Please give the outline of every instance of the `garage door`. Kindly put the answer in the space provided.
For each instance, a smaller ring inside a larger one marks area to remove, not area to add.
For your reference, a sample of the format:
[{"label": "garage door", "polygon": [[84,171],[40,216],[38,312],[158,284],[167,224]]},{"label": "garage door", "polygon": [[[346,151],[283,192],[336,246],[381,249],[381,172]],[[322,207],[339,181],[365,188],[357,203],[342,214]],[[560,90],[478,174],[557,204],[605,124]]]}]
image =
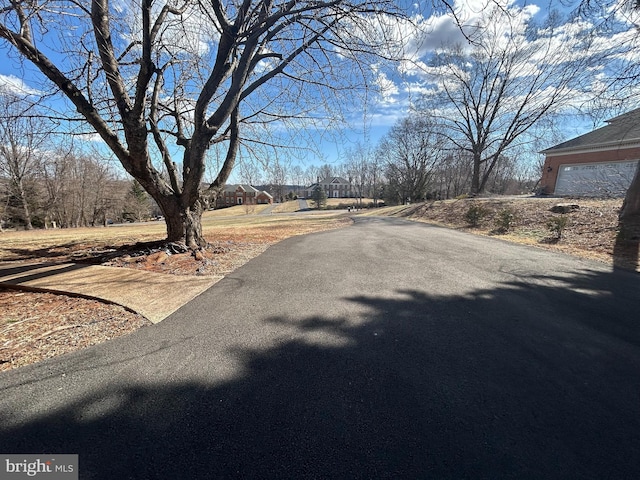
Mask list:
[{"label": "garage door", "polygon": [[554,194],[565,196],[623,197],[630,184],[638,164],[638,160],[631,161],[560,165]]}]

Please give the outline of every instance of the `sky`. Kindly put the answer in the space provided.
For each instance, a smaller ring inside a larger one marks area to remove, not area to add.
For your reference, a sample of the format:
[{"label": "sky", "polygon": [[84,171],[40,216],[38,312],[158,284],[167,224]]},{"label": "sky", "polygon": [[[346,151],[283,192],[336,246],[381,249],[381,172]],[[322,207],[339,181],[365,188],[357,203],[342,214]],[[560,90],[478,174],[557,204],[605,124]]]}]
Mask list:
[{"label": "sky", "polygon": [[[471,49],[470,41],[479,30],[492,32],[496,38],[510,34],[526,37],[528,27],[543,32],[536,41],[523,40],[518,48],[533,48],[537,53],[531,55],[521,73],[523,77],[543,69],[557,58],[584,59],[584,71],[566,91],[560,118],[555,124],[554,136],[548,135],[528,148],[533,163],[539,158],[538,151],[603,125],[604,121],[630,109],[638,107],[638,87],[621,92],[616,84],[612,86],[609,77],[617,74],[602,59],[601,55],[611,55],[613,45],[635,45],[637,34],[635,27],[637,16],[613,3],[609,4],[608,18],[617,20],[616,25],[605,25],[603,18],[584,18],[575,15],[578,3],[545,1],[534,2],[478,0],[463,0],[454,2],[455,16],[445,11],[435,12],[419,3],[408,5],[411,21],[397,25],[397,38],[402,39],[403,49],[402,60],[395,64],[382,66],[373,65],[374,88],[361,108],[348,112],[348,126],[337,141],[325,141],[321,148],[328,163],[343,161],[357,145],[375,146],[394,124],[404,117],[413,114],[424,98],[436,94],[444,81],[440,71],[429,64],[433,56],[446,48],[459,43],[465,49]],[[627,48],[624,54],[618,53],[618,59],[638,63],[637,49]],[[578,42],[586,35],[592,43],[590,54],[582,50]],[[555,92],[554,85],[541,84],[548,95]],[[556,16],[552,29],[547,25]]]},{"label": "sky", "polygon": [[[471,49],[471,41],[479,30],[490,31],[499,39],[508,34],[524,37],[524,49],[532,46],[534,41],[527,41],[527,28],[536,25],[539,30],[544,29],[552,11],[559,11],[565,18],[555,23],[552,36],[555,41],[547,43],[545,53],[529,61],[531,68],[542,65],[552,57],[553,51],[565,48],[586,32],[591,32],[596,51],[604,52],[614,44],[629,44],[637,35],[632,25],[636,19],[632,13],[621,10],[615,14],[615,3],[610,3],[609,16],[619,21],[617,30],[597,33],[595,21],[569,17],[576,6],[554,0],[455,0],[453,4],[456,16],[450,12],[433,10],[430,3],[423,2],[407,3],[405,8],[410,20],[394,23],[385,33],[396,41],[397,50],[391,52],[400,60],[396,62],[373,62],[367,65],[372,89],[353,98],[336,100],[347,107],[342,113],[345,122],[322,127],[301,127],[308,136],[299,131],[283,136],[283,140],[299,147],[293,150],[282,150],[278,155],[284,163],[299,164],[302,168],[325,163],[336,165],[346,160],[348,153],[359,145],[373,148],[395,123],[412,112],[425,96],[433,95],[443,88],[444,82],[441,72],[432,63],[433,56],[447,46],[458,44],[464,49]],[[589,96],[609,85],[607,65],[595,61],[585,70],[583,81],[572,91],[563,111],[572,115],[571,121],[564,121],[563,140],[587,131],[606,118],[637,106],[633,89],[624,92],[627,96],[624,102],[608,101],[612,89],[600,95],[601,104],[590,103]],[[40,74],[26,64],[11,60],[0,62],[0,86],[36,94],[44,88]],[[578,108],[605,111],[596,121],[576,114]],[[205,51],[208,47],[195,39],[191,48]],[[636,60],[628,52],[621,60]],[[583,55],[578,48],[566,55]],[[122,11],[126,14],[126,2],[119,1]],[[542,149],[553,145],[540,145]],[[545,85],[550,92],[553,86]]]}]

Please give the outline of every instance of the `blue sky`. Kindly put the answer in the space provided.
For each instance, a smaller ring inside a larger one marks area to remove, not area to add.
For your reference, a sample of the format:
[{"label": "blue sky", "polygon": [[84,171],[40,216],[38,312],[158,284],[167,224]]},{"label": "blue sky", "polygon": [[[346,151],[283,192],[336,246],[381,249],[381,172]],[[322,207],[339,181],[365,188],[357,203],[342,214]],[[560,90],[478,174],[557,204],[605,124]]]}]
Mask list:
[{"label": "blue sky", "polygon": [[[344,160],[346,151],[358,144],[374,146],[396,121],[410,113],[422,96],[431,94],[438,89],[437,73],[429,64],[430,57],[445,46],[458,43],[468,46],[467,36],[472,37],[478,25],[496,29],[496,36],[501,34],[500,28],[491,23],[496,17],[504,23],[509,23],[509,31],[525,34],[527,26],[536,25],[541,29],[549,19],[551,10],[562,19],[554,27],[553,34],[546,38],[543,45],[544,55],[533,56],[527,72],[555,56],[587,56],[578,48],[568,48],[583,35],[590,35],[593,41],[590,61],[579,83],[566,91],[567,98],[559,112],[564,115],[555,125],[555,136],[546,135],[548,144],[543,139],[530,147],[531,161],[537,161],[535,152],[600,125],[607,119],[639,106],[637,87],[620,92],[616,86],[611,87],[609,76],[616,74],[612,63],[603,63],[599,55],[610,54],[614,45],[625,45],[629,49],[616,60],[639,62],[632,48],[638,39],[635,27],[637,15],[612,2],[609,6],[608,18],[617,22],[599,34],[603,18],[576,18],[573,14],[578,4],[545,1],[533,2],[468,0],[455,2],[456,16],[446,12],[424,11],[418,3],[410,5],[411,21],[398,25],[398,38],[402,38],[404,60],[392,65],[372,66],[374,88],[369,94],[365,105],[348,113],[349,127],[341,131],[345,136],[335,144],[327,141],[323,145],[323,158],[315,158],[311,152],[309,162],[318,164],[325,160],[338,163]],[[594,117],[580,114],[594,112]]]},{"label": "blue sky", "polygon": [[[345,122],[291,132],[282,140],[302,148],[293,151],[282,150],[279,154],[284,162],[299,163],[304,167],[312,164],[319,165],[323,163],[337,164],[345,160],[345,153],[359,144],[373,147],[395,122],[410,112],[417,100],[438,88],[429,60],[433,54],[444,46],[456,43],[468,44],[464,34],[471,36],[478,25],[487,24],[490,14],[500,11],[508,15],[511,29],[524,32],[531,23],[544,24],[551,8],[562,9],[565,15],[574,7],[567,7],[565,2],[544,0],[522,2],[507,0],[458,0],[453,3],[456,13],[455,17],[447,12],[432,12],[429,1],[406,4],[411,20],[395,24],[392,34],[402,50],[402,60],[396,63],[381,62],[366,65],[372,87],[365,95],[360,91],[351,98],[340,99],[336,101],[349,107],[342,112]],[[46,84],[28,63],[22,64],[14,60],[0,62],[0,84],[27,92],[42,92]],[[603,50],[610,47],[613,42],[627,43],[637,36],[632,25],[636,19],[628,11],[625,15],[617,14],[622,30],[597,36],[595,46]],[[573,20],[557,25],[558,38],[565,42],[582,32],[595,31],[593,22]],[[594,65],[585,75],[584,86],[594,92],[607,86],[607,69],[605,65]],[[593,126],[591,120],[574,115],[572,121],[565,122],[565,137],[569,137],[584,132]],[[574,105],[567,105],[565,111],[575,113],[575,107],[588,105],[587,95],[577,89],[572,96]],[[620,110],[611,109],[611,116],[622,110],[636,107],[634,91]],[[602,99],[615,92],[609,91],[602,95]]]}]

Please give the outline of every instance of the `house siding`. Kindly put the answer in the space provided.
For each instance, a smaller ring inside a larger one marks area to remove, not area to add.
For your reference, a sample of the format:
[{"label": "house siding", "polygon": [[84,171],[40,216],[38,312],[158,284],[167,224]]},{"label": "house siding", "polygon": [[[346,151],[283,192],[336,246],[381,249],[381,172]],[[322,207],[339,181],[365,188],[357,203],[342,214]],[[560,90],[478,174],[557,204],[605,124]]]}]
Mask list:
[{"label": "house siding", "polygon": [[273,202],[273,198],[266,192],[258,190],[251,186],[233,185],[228,185],[218,198],[216,203],[218,208],[240,205],[271,204]]},{"label": "house siding", "polygon": [[305,196],[309,197],[313,196],[313,192],[318,185],[323,189],[328,198],[353,198],[355,195],[352,186],[347,180],[340,177],[329,177],[308,187],[305,192]]},{"label": "house siding", "polygon": [[[606,125],[576,137],[543,151],[545,158],[540,184],[540,194],[566,194],[582,196],[619,196],[625,181],[631,183],[627,173],[634,168],[633,162],[640,159],[640,109],[635,109],[607,121]],[[618,162],[627,162],[626,166]],[[576,164],[576,168],[570,167]]]},{"label": "house siding", "polygon": [[540,185],[540,191],[544,194],[551,194],[555,193],[558,176],[561,166],[566,165],[615,162],[635,160],[640,159],[640,146],[624,148],[619,147],[608,150],[602,149],[591,151],[568,152],[564,154],[547,154],[544,165]]}]

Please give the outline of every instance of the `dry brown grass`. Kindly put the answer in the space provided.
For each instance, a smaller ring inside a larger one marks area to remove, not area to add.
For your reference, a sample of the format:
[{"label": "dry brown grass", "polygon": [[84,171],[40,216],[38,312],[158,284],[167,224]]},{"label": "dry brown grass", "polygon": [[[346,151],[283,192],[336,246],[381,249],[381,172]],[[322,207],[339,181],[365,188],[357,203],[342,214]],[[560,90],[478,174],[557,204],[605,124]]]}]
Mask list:
[{"label": "dry brown grass", "polygon": [[276,204],[271,212],[275,214],[282,213],[292,213],[296,212],[300,210],[298,200],[290,200],[292,201],[287,201],[283,203]]},{"label": "dry brown grass", "polygon": [[237,216],[258,215],[262,213],[266,209],[270,206],[266,204],[261,204],[259,205],[239,205],[231,207],[222,208],[214,211],[205,212],[204,216],[227,217],[233,216],[233,217]]},{"label": "dry brown grass", "polygon": [[[559,251],[609,264],[613,264],[618,222],[618,214],[622,203],[622,199],[568,199],[524,197],[520,198],[487,198],[452,200],[429,202],[406,206],[388,207],[367,213],[402,217],[466,231],[476,234],[497,236],[508,241]],[[555,238],[546,223],[551,219],[560,215],[549,210],[557,204],[574,204],[580,207],[565,215],[568,221],[567,226],[559,240]],[[487,212],[477,227],[471,227],[464,216],[472,205],[482,206]],[[509,210],[516,216],[508,232],[499,232],[497,222],[500,211]],[[629,269],[638,268],[633,259],[633,252],[627,252],[626,257],[618,260]]]},{"label": "dry brown grass", "polygon": [[[105,227],[1,232],[0,237],[0,261],[31,260],[54,261],[66,261],[84,258],[90,253],[145,242],[161,242],[165,237],[166,231],[164,222],[149,222]],[[206,239],[214,244],[220,242],[265,243],[269,244],[292,236],[339,227],[349,220],[330,212],[322,214],[299,216],[257,215],[246,215],[240,206],[208,212],[203,217],[203,232]],[[229,214],[235,210],[238,215]]]},{"label": "dry brown grass", "polygon": [[[246,215],[240,207],[233,207],[241,215],[229,215],[229,209],[206,213],[203,219],[203,231],[212,247],[196,256],[189,253],[168,255],[163,251],[149,250],[149,244],[134,246],[138,242],[158,242],[165,237],[165,224],[156,222],[99,228],[6,232],[0,233],[0,260],[53,261],[57,262],[84,261],[178,275],[226,275],[264,251],[268,246],[292,236],[341,227],[351,223],[351,219],[328,213],[300,216]],[[50,293],[16,291],[0,286],[0,372],[99,343],[131,332],[150,323],[146,319],[119,306],[92,300]]]},{"label": "dry brown grass", "polygon": [[[346,206],[350,205],[354,206],[359,204],[359,198],[327,198],[327,207],[337,207],[341,205]],[[369,198],[362,198],[362,205],[367,205],[373,202],[373,199]]]}]

